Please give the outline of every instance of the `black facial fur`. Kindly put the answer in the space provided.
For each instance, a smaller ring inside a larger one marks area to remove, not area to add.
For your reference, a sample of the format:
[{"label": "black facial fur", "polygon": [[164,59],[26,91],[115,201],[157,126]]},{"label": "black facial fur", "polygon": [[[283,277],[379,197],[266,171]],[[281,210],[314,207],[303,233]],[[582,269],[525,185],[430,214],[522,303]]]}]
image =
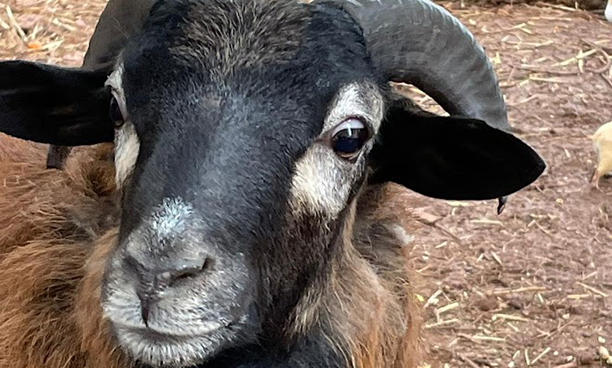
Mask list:
[{"label": "black facial fur", "polygon": [[[123,55],[124,74],[123,81],[128,110],[140,139],[140,151],[135,171],[127,188],[122,220],[121,239],[125,239],[164,198],[179,197],[193,206],[203,221],[199,231],[204,239],[222,245],[229,256],[236,252],[246,253],[254,276],[260,280],[257,286],[257,308],[262,328],[259,344],[279,339],[288,315],[299,299],[304,288],[323,272],[322,264],[333,250],[321,248],[321,244],[334,244],[329,235],[321,232],[324,225],[331,225],[333,234],[335,224],[323,224],[316,217],[300,220],[313,225],[306,230],[303,225],[287,223],[287,206],[294,164],[319,135],[331,100],[343,85],[357,81],[381,82],[380,77],[372,70],[360,29],[349,16],[337,8],[280,2],[266,5],[264,19],[274,19],[275,24],[264,24],[265,30],[258,30],[254,19],[245,18],[237,29],[231,8],[226,14],[218,12],[226,7],[249,6],[244,3],[167,1],[159,3],[141,34],[130,42]],[[223,32],[245,32],[245,42],[255,42],[251,37],[259,37],[259,49],[233,49],[228,45],[208,43],[207,37],[218,37]],[[195,43],[193,28],[183,20],[198,13],[202,39]],[[294,239],[291,243],[283,233],[293,226]],[[277,46],[276,32],[281,32],[285,43]],[[272,345],[281,350],[291,349],[277,341]],[[205,33],[207,24],[216,24],[207,31],[218,33],[214,36]],[[252,362],[247,367],[263,367],[261,362]],[[262,34],[270,35],[271,40],[261,40]]]}]

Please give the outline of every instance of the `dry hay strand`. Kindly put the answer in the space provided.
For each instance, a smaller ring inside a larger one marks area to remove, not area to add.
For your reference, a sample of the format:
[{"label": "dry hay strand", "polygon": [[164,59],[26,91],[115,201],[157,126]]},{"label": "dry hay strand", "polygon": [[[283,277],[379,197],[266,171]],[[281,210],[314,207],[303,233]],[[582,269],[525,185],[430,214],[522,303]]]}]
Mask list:
[{"label": "dry hay strand", "polygon": [[534,5],[540,3],[546,6],[550,6],[554,8],[569,11],[578,9],[587,10],[593,10],[600,11],[605,8],[606,0],[462,0],[461,3],[465,5],[491,6],[510,5],[517,5],[521,4]]},{"label": "dry hay strand", "polygon": [[77,1],[59,0],[9,0],[0,2],[0,60],[22,59],[36,61],[41,61],[69,66],[80,66],[87,47],[87,42],[93,32],[98,17],[106,3],[106,0],[82,0]]}]

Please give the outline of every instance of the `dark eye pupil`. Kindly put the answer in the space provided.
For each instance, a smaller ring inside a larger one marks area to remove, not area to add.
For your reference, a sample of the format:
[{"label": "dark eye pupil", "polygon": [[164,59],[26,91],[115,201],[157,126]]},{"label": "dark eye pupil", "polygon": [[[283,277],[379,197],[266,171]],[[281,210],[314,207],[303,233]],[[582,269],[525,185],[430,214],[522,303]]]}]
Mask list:
[{"label": "dark eye pupil", "polygon": [[112,96],[109,111],[109,115],[111,119],[115,124],[115,126],[121,126],[123,123],[123,117],[119,106],[117,100],[113,97]]},{"label": "dark eye pupil", "polygon": [[364,128],[350,128],[350,127],[340,131],[333,136],[332,141],[332,147],[336,153],[345,158],[351,158],[360,150],[368,139],[368,130]]}]

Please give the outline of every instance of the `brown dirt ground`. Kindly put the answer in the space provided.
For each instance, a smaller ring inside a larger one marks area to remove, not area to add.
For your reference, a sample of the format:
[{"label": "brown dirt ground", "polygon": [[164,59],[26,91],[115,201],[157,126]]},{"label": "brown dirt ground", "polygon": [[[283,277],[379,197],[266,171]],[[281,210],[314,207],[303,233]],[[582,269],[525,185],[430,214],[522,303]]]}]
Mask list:
[{"label": "brown dirt ground", "polygon": [[[595,355],[600,346],[612,347],[612,179],[602,180],[600,191],[588,187],[588,179],[595,165],[592,145],[588,137],[602,124],[612,120],[612,26],[596,14],[559,8],[553,5],[505,5],[495,8],[464,7],[456,3],[443,3],[473,31],[494,62],[507,100],[511,121],[518,135],[536,148],[549,164],[545,174],[532,185],[511,197],[504,213],[497,217],[494,201],[472,202],[448,202],[421,198],[422,207],[417,210],[424,225],[418,233],[413,252],[413,262],[422,278],[419,290],[427,316],[426,327],[431,355],[428,360],[432,367],[550,367],[601,366]],[[5,0],[0,5],[0,59],[20,58],[76,66],[80,63],[104,0]],[[410,89],[410,93],[425,106],[438,109],[429,99]]]},{"label": "brown dirt ground", "polygon": [[462,0],[457,3],[464,5],[496,6],[504,4],[513,5],[525,4],[534,5],[541,5],[541,3],[545,3],[554,8],[567,10],[565,7],[576,9],[591,10],[599,14],[602,14],[608,0]]}]

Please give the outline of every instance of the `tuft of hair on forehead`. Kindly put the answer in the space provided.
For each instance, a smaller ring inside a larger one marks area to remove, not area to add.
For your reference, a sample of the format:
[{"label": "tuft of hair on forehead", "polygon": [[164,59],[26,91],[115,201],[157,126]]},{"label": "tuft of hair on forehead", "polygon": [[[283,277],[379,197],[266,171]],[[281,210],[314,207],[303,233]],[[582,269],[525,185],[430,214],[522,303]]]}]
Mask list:
[{"label": "tuft of hair on forehead", "polygon": [[[158,115],[152,105],[158,106],[167,114],[181,103],[180,115],[193,110],[191,105],[215,107],[215,111],[224,111],[224,103],[230,98],[253,97],[260,100],[255,104],[265,108],[272,97],[287,105],[300,100],[299,106],[304,107],[311,103],[308,111],[316,110],[319,115],[323,114],[320,108],[325,105],[341,85],[359,79],[370,78],[382,83],[382,77],[372,68],[361,29],[351,16],[337,5],[299,3],[294,0],[160,0],[153,9],[141,32],[128,43],[122,53],[125,71],[124,85],[129,110],[145,109],[133,114],[147,121],[156,120]],[[271,108],[280,111],[278,101]],[[285,111],[296,111],[296,105]]]},{"label": "tuft of hair on forehead", "polygon": [[201,1],[163,1],[153,10],[149,26],[166,28],[163,30],[170,33],[170,55],[186,66],[203,65],[210,73],[225,76],[239,68],[260,66],[290,58],[297,52],[304,39],[304,31],[311,17],[311,6],[286,0],[259,0],[249,1],[243,0],[225,1],[221,0]]}]

